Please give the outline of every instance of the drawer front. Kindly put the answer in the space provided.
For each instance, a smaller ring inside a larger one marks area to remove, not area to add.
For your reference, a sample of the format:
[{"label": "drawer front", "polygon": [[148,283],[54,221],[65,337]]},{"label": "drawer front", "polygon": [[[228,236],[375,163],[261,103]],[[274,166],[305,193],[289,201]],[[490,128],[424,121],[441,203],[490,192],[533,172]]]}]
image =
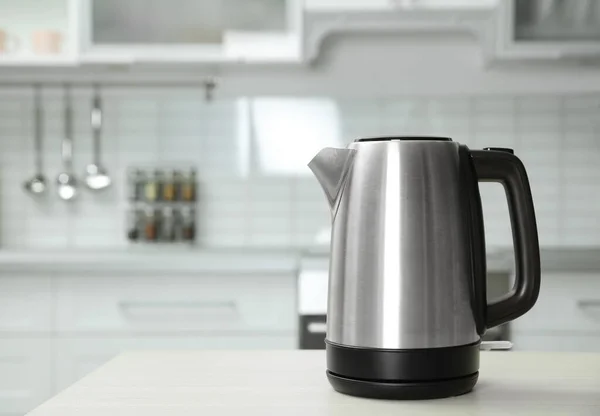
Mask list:
[{"label": "drawer front", "polygon": [[24,414],[52,396],[52,341],[48,339],[30,338],[32,339],[1,339],[0,344],[0,414]]},{"label": "drawer front", "polygon": [[64,338],[56,341],[56,354],[55,367],[57,391],[60,391],[72,384],[124,351],[143,350],[230,349],[295,349],[296,340],[294,336],[233,336],[203,337],[129,337],[77,339]]},{"label": "drawer front", "polygon": [[12,277],[0,277],[0,332],[48,332],[53,330],[51,277],[36,277],[19,275]]},{"label": "drawer front", "polygon": [[515,333],[512,337],[514,351],[531,351],[586,352],[600,352],[600,335],[574,335],[562,333],[548,333],[531,335],[529,334]]},{"label": "drawer front", "polygon": [[102,278],[92,277],[69,277],[59,278],[57,284],[57,326],[59,331],[98,331],[135,333],[209,331],[213,333],[247,331],[293,331],[295,327],[295,297],[293,276],[275,276],[263,277],[241,276],[197,277],[111,277]]},{"label": "drawer front", "polygon": [[537,303],[528,313],[514,321],[511,325],[513,330],[534,333],[540,331],[563,331],[585,333],[596,333],[600,336],[600,274],[586,273],[544,273],[542,277],[542,281],[540,293]]}]

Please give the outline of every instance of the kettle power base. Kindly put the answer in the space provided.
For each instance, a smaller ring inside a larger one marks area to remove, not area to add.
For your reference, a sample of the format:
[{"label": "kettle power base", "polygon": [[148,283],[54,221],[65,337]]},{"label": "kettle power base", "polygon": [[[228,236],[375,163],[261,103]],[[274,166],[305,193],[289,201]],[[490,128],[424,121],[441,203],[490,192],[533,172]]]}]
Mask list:
[{"label": "kettle power base", "polygon": [[384,382],[352,379],[340,376],[327,371],[327,376],[330,383],[335,390],[341,393],[358,397],[391,400],[416,400],[437,399],[458,396],[470,392],[477,382],[479,373],[477,372],[473,374],[455,379],[412,382]]},{"label": "kettle power base", "polygon": [[326,340],[327,374],[331,385],[339,392],[355,396],[384,399],[400,399],[411,400],[442,398],[460,395],[471,391],[477,381],[479,372],[480,342],[457,346],[419,349],[388,349],[346,346]]}]

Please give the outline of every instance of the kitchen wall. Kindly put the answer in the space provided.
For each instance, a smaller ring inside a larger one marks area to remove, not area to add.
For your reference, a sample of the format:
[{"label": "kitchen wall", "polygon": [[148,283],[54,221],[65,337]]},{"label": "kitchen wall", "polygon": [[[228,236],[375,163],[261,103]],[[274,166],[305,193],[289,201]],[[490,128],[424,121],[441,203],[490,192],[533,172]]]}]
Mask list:
[{"label": "kitchen wall", "polygon": [[[32,89],[27,87],[0,89],[0,230],[2,248],[118,248],[130,246],[125,239],[126,201],[126,169],[133,166],[197,167],[199,180],[198,240],[202,246],[303,246],[311,244],[317,232],[328,224],[329,216],[324,196],[305,165],[319,148],[328,145],[342,145],[358,137],[388,134],[432,134],[449,136],[472,147],[498,146],[513,147],[528,167],[536,205],[542,245],[584,246],[600,244],[599,199],[600,160],[600,94],[530,94],[424,95],[377,98],[291,97],[218,98],[207,103],[200,89],[114,88],[103,89],[105,116],[103,141],[104,161],[116,182],[107,193],[94,194],[84,189],[75,203],[59,202],[53,185],[48,195],[38,199],[23,192],[22,183],[33,171]],[[62,114],[62,90],[53,86],[43,89],[45,170],[53,184],[60,169],[60,142],[63,131]],[[506,204],[500,185],[486,184],[482,186],[488,245],[495,246],[509,245],[511,241]],[[91,135],[89,124],[91,89],[82,87],[73,89],[75,116],[75,167],[80,179],[91,158]]]}]

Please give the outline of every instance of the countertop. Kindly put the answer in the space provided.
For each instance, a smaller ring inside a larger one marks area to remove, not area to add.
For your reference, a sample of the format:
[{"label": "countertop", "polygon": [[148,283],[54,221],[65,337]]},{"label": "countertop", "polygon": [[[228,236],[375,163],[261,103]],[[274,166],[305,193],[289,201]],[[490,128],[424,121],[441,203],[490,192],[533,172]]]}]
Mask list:
[{"label": "countertop", "polygon": [[30,416],[165,415],[189,416],[206,415],[282,415],[315,416],[324,415],[355,416],[442,415],[447,416],[508,415],[512,416],[557,415],[600,415],[600,354],[568,353],[482,352],[480,378],[473,392],[456,398],[415,402],[382,401],[350,397],[334,392],[325,378],[325,351],[172,351],[168,352],[131,352],[120,355],[31,412]]},{"label": "countertop", "polygon": [[92,250],[0,251],[0,276],[11,276],[17,273],[36,273],[47,274],[52,273],[90,275],[101,273],[105,274],[118,273],[141,274],[225,274],[294,274],[298,271],[300,257],[298,250],[254,249],[219,249],[175,248],[141,248],[122,250]]},{"label": "countertop", "polygon": [[[119,273],[142,274],[192,274],[196,275],[209,274],[258,274],[263,275],[296,274],[299,269],[311,269],[328,270],[329,251],[326,247],[306,249],[296,247],[268,248],[246,247],[226,248],[176,247],[131,247],[123,250],[0,250],[0,276],[12,276],[19,273],[47,274],[51,273],[89,275]],[[561,248],[543,247],[541,251],[542,271],[595,272],[600,271],[600,247]],[[502,247],[492,248],[488,247],[487,268],[489,272],[511,272],[514,267],[513,253],[511,248]]]},{"label": "countertop", "polygon": [[[548,247],[540,247],[540,254],[542,271],[559,272],[596,272],[600,271],[600,247]],[[512,247],[487,247],[486,265],[489,272],[511,272],[514,268],[514,256]],[[327,267],[328,261],[329,250],[323,246],[319,248],[314,248],[304,251],[303,256],[306,267],[313,268]]]}]

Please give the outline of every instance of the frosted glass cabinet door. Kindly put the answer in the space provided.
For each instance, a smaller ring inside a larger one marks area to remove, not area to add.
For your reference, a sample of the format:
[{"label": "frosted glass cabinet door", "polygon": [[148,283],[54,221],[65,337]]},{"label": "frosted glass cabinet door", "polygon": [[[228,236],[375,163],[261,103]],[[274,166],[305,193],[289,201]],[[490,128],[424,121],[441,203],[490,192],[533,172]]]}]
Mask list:
[{"label": "frosted glass cabinet door", "polygon": [[600,42],[600,2],[596,0],[514,0],[515,41],[546,42]]},{"label": "frosted glass cabinet door", "polygon": [[229,32],[264,33],[286,33],[294,30],[289,0],[110,0],[88,0],[90,17],[89,40],[91,45],[136,45],[143,46],[172,45],[187,46],[223,43]]},{"label": "frosted glass cabinet door", "polygon": [[497,33],[495,41],[495,54],[498,59],[534,59],[553,60],[562,59],[566,60],[595,59],[600,55],[600,0],[505,0],[497,2],[497,12],[498,18]]}]

